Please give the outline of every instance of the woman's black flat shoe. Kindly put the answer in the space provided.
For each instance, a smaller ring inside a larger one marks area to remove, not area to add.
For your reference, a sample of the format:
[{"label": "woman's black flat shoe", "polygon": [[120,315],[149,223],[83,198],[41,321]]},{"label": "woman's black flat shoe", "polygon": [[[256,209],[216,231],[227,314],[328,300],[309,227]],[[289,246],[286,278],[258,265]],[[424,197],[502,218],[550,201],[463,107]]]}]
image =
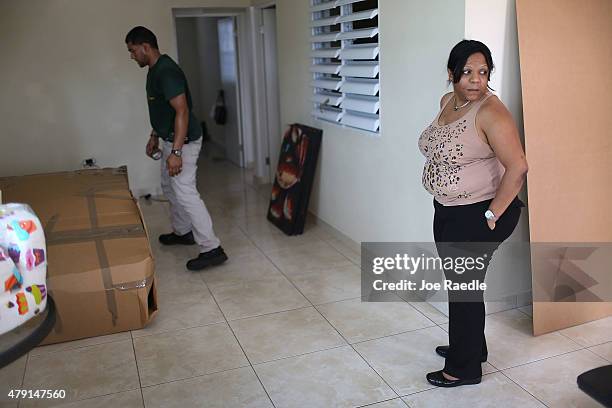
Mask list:
[{"label": "woman's black flat shoe", "polygon": [[[437,346],[435,350],[437,354],[445,358],[447,358],[449,349],[449,346],[447,345],[445,346]],[[481,362],[483,362],[483,363],[487,361],[487,356],[482,356],[481,358]]]},{"label": "woman's black flat shoe", "polygon": [[439,387],[447,387],[447,388],[460,386],[464,385],[468,385],[479,384],[481,381],[481,376],[473,379],[462,379],[452,380],[446,379],[443,375],[443,370],[438,371],[429,373],[426,376],[428,382],[433,385]]}]

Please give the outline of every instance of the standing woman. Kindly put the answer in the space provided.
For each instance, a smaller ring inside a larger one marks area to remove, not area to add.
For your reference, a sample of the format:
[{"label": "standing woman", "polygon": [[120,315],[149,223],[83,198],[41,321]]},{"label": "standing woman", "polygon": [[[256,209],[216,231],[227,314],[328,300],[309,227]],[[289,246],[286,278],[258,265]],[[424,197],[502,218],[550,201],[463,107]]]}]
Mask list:
[{"label": "standing woman", "polygon": [[[463,40],[452,49],[448,61],[449,83],[453,83],[453,91],[443,96],[440,103],[440,112],[420,136],[419,147],[426,158],[422,179],[425,189],[434,196],[434,238],[441,258],[448,248],[440,243],[456,243],[475,242],[486,243],[487,259],[498,246],[511,235],[517,224],[523,203],[516,197],[523,184],[528,167],[515,123],[510,113],[500,100],[489,91],[488,83],[494,66],[489,48],[479,41]],[[487,359],[487,348],[484,334],[485,312],[482,292],[478,292],[467,302],[459,294],[449,291],[449,346],[438,346],[435,351],[446,359],[444,369],[427,374],[427,380],[435,386],[448,387],[480,383],[482,374],[481,363]],[[445,270],[446,279],[458,278],[452,270]],[[484,280],[485,268],[480,277]],[[459,279],[471,279],[468,275]]]}]

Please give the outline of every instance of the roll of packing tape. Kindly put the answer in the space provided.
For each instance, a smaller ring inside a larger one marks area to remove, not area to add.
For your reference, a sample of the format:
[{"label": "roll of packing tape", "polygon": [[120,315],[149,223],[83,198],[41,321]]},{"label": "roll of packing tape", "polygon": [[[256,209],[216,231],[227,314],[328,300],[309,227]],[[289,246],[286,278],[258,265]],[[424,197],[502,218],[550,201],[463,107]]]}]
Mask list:
[{"label": "roll of packing tape", "polygon": [[30,207],[24,204],[6,204],[0,206],[0,334],[5,333],[19,326],[38,314],[45,310],[47,302],[46,274],[47,269],[45,236],[41,223]]}]

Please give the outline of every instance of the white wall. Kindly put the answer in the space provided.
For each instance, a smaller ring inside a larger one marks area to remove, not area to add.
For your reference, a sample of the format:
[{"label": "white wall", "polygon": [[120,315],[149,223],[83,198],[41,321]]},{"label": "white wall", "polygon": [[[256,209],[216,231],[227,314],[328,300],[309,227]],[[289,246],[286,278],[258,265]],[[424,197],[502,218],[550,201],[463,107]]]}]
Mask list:
[{"label": "white wall", "polygon": [[[465,38],[480,41],[486,44],[491,51],[495,67],[491,77],[490,86],[494,89],[496,94],[511,112],[516,122],[524,146],[522,103],[515,0],[465,0],[466,4],[465,11]],[[526,291],[530,290],[531,274],[530,257],[519,257],[502,247],[496,254],[496,262],[492,264],[488,275],[500,277],[499,285],[508,288],[513,287],[518,289],[518,283]],[[524,209],[517,227],[509,241],[529,242],[529,234],[528,211]],[[527,204],[526,184],[519,196]],[[501,273],[495,268],[504,268]]]},{"label": "white wall", "polygon": [[439,109],[440,96],[446,92],[446,61],[451,47],[464,37],[464,1],[433,0],[427,1],[383,0],[379,1],[380,13],[381,69],[381,133],[379,137],[311,119],[309,55],[310,47],[309,2],[304,0],[284,0],[277,3],[281,120],[283,126],[289,123],[299,122],[323,128],[323,141],[311,204],[311,210],[329,224],[356,241],[429,241],[433,239],[432,226],[432,198],[421,186],[421,176],[424,160],[417,147],[417,141],[421,132],[432,120]]},{"label": "white wall", "polygon": [[522,136],[523,125],[521,87],[515,0],[465,0],[466,4],[465,13],[465,38],[481,41],[487,45],[492,53],[495,69],[492,75],[490,85],[498,96],[513,114]]},{"label": "white wall", "polygon": [[5,176],[77,169],[84,157],[95,156],[102,167],[127,164],[130,172],[130,185],[136,195],[159,191],[159,164],[144,156],[144,149],[150,130],[145,94],[146,69],[140,69],[129,57],[124,41],[127,31],[137,25],[146,25],[157,35],[161,51],[176,59],[175,34],[172,7],[248,7],[250,0],[162,0],[154,2],[143,0],[68,1],[64,0],[4,0],[0,4],[0,52],[3,57],[0,72],[4,87],[0,99],[0,175]]},{"label": "white wall", "polygon": [[[515,0],[466,0],[465,17],[466,22],[465,31],[465,38],[481,41],[487,45],[491,51],[495,68],[492,74],[490,84],[496,94],[510,111],[514,117],[522,141],[524,146],[524,138],[520,66],[518,47],[518,39],[516,19],[516,9]],[[524,211],[524,216],[519,225],[522,238],[528,241],[528,234],[527,211]],[[526,191],[524,188],[520,195],[526,203],[527,198]]]}]

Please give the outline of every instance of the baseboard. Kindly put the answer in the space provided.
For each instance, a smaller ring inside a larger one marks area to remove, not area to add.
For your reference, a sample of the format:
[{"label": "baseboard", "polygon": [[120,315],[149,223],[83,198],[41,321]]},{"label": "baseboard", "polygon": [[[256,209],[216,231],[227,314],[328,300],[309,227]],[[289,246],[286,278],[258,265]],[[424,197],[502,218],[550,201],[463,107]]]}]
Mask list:
[{"label": "baseboard", "polygon": [[160,186],[155,188],[133,189],[132,188],[131,192],[134,198],[139,199],[137,198],[143,197],[147,195],[154,196],[159,196],[163,195],[163,193]]},{"label": "baseboard", "polygon": [[226,149],[225,145],[219,141],[218,141],[211,137],[204,143],[215,146],[214,147],[214,148],[220,150],[225,156]]},{"label": "baseboard", "polygon": [[257,186],[265,186],[266,184],[270,184],[270,182],[264,177],[258,176],[255,174],[253,174],[252,179],[252,183]]},{"label": "baseboard", "polygon": [[317,215],[309,211],[309,215],[311,222],[319,227],[327,234],[332,238],[340,242],[345,245],[354,252],[361,253],[361,243],[356,242],[346,235],[334,227],[318,217]]}]

